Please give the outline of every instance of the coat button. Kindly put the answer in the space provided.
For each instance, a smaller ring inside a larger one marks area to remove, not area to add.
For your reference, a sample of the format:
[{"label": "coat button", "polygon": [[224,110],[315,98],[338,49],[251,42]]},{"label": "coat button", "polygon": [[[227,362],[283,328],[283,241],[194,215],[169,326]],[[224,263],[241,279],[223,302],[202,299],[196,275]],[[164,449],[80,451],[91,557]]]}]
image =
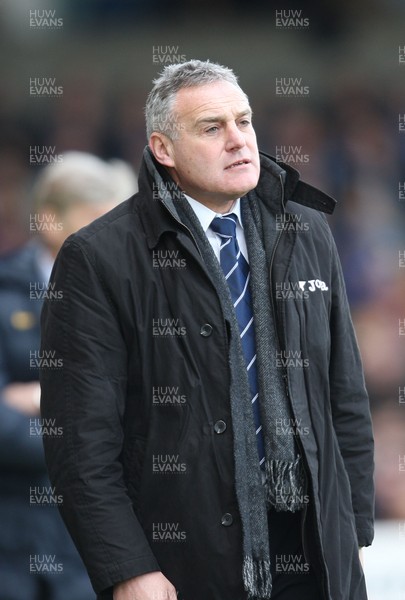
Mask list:
[{"label": "coat button", "polygon": [[224,433],[227,427],[226,423],[222,420],[218,420],[214,425],[214,430],[217,434],[221,434]]},{"label": "coat button", "polygon": [[200,333],[203,337],[208,337],[212,334],[213,328],[210,324],[205,324],[201,326]]},{"label": "coat button", "polygon": [[229,527],[233,522],[233,518],[231,514],[230,513],[226,513],[222,516],[221,520],[221,524],[226,527]]}]

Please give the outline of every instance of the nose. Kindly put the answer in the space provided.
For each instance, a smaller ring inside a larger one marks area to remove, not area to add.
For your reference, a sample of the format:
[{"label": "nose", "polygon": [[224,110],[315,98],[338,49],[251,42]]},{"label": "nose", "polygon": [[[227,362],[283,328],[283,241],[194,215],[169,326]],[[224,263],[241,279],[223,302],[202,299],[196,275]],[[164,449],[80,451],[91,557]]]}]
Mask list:
[{"label": "nose", "polygon": [[231,151],[240,149],[246,145],[246,141],[244,135],[239,129],[236,123],[229,123],[227,128],[226,135],[227,133],[226,140],[226,150]]}]

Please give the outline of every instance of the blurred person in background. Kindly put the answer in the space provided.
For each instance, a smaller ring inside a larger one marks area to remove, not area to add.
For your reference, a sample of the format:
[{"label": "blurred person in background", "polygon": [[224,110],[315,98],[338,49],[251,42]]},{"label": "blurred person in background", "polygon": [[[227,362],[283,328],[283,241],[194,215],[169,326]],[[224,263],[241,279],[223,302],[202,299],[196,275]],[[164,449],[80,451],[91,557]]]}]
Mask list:
[{"label": "blurred person in background", "polygon": [[405,522],[405,463],[404,441],[405,421],[405,403],[399,406],[399,410],[395,405],[393,398],[388,398],[373,410],[373,422],[376,450],[376,515],[381,519],[387,519]]},{"label": "blurred person in background", "polygon": [[[94,597],[86,572],[55,507],[59,499],[55,497],[46,474],[41,434],[46,426],[39,418],[38,350],[40,345],[39,320],[43,299],[48,296],[58,301],[58,294],[47,286],[54,258],[66,237],[92,221],[135,192],[137,188],[136,177],[132,170],[122,161],[108,163],[90,154],[79,152],[66,152],[61,162],[47,166],[40,174],[34,189],[35,211],[30,220],[30,229],[38,233],[28,243],[0,259],[0,546],[0,597],[5,600],[89,600]],[[52,567],[59,564],[59,573],[52,572]]]},{"label": "blurred person in background", "polygon": [[27,158],[27,148],[30,142],[30,128],[25,122],[23,125],[17,124],[15,119],[9,117],[6,119],[0,112],[0,129],[1,133],[0,142],[0,257],[22,246],[28,240],[26,222],[30,204],[30,196],[32,184],[32,169]]}]

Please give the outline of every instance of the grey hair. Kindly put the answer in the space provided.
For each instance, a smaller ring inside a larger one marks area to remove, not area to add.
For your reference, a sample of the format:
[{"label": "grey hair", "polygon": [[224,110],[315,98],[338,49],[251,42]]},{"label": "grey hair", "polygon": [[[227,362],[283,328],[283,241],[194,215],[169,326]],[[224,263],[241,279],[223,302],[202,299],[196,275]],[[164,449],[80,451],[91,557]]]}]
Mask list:
[{"label": "grey hair", "polygon": [[120,160],[115,160],[107,162],[92,154],[76,151],[69,151],[64,154],[61,161],[47,165],[40,173],[34,185],[33,190],[34,203],[37,209],[50,205],[57,213],[62,214],[74,204],[88,205],[117,204],[137,191],[137,178],[131,167],[126,163]]},{"label": "grey hair", "polygon": [[168,65],[163,70],[157,78],[153,80],[154,86],[148,96],[145,108],[146,126],[147,139],[149,140],[152,133],[157,132],[163,133],[173,140],[178,138],[182,124],[178,122],[177,117],[174,112],[174,104],[177,92],[183,88],[200,86],[221,81],[226,81],[236,86],[248,101],[247,96],[239,86],[237,77],[232,69],[210,61],[190,60],[186,62]]}]

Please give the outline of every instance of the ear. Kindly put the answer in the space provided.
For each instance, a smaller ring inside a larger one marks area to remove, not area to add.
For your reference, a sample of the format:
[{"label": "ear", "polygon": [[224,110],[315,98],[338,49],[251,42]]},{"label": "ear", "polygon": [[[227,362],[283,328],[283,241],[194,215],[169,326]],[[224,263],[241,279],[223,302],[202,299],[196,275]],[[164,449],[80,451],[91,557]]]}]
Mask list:
[{"label": "ear", "polygon": [[150,137],[149,146],[154,156],[158,162],[167,167],[174,167],[175,165],[174,158],[173,160],[174,153],[172,141],[164,134],[159,132],[153,132]]}]

